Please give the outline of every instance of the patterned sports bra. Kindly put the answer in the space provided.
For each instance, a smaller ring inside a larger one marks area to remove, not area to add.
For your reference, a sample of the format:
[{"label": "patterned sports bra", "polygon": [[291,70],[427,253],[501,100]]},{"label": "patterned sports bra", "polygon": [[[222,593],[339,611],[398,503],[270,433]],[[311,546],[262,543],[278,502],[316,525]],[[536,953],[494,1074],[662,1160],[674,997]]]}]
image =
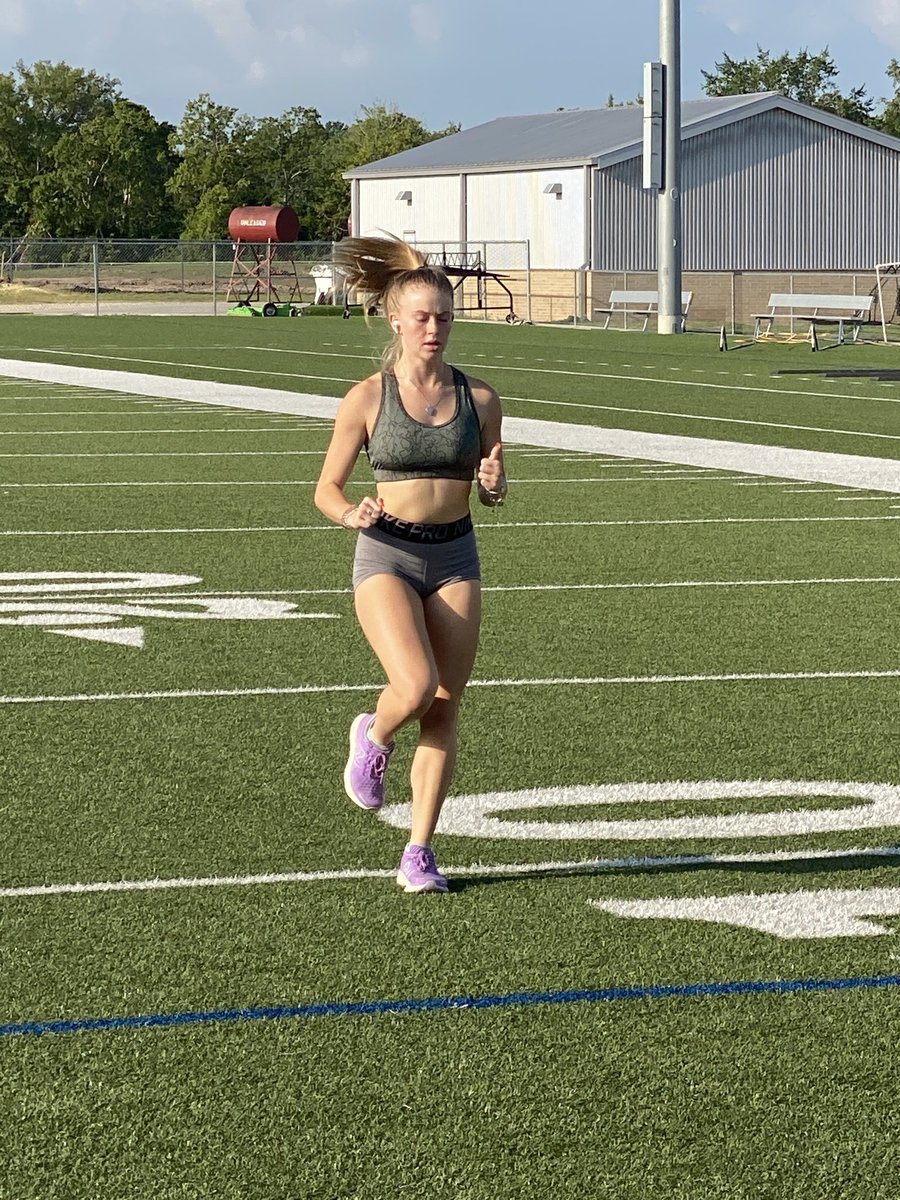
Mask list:
[{"label": "patterned sports bra", "polygon": [[374,428],[365,448],[377,482],[418,478],[440,478],[472,480],[481,458],[481,433],[479,420],[466,376],[455,367],[451,367],[455,392],[456,411],[447,422],[436,426],[425,425],[411,416],[403,406],[395,373],[389,370],[382,372],[382,398]]}]

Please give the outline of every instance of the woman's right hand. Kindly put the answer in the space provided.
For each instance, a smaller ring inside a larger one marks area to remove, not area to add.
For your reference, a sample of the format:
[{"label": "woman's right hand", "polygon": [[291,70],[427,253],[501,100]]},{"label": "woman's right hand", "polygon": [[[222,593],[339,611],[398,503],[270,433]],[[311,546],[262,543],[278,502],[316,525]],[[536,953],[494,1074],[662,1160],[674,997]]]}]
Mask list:
[{"label": "woman's right hand", "polygon": [[366,495],[357,505],[355,510],[347,520],[347,524],[352,528],[361,529],[370,528],[375,525],[383,513],[384,509],[383,502],[380,498],[374,499]]}]

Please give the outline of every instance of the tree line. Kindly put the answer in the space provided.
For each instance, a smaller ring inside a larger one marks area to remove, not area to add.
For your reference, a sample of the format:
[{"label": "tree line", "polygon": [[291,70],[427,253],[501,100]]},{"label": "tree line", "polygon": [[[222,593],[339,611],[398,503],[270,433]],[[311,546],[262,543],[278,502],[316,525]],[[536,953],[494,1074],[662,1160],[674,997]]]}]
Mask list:
[{"label": "tree line", "polygon": [[351,124],[323,120],[316,108],[295,106],[277,117],[253,118],[202,94],[188,103],[178,126],[156,120],[147,108],[124,97],[117,79],[65,64],[41,61],[0,76],[0,237],[194,239],[225,239],[231,209],[245,204],[289,204],[299,215],[301,240],[331,240],[345,235],[351,200],[345,170],[459,131],[458,125],[431,132],[417,119],[383,103],[362,107],[359,118]]},{"label": "tree line", "polygon": [[[459,131],[459,124],[431,132],[418,119],[382,103],[362,107],[353,124],[324,120],[314,107],[294,106],[277,117],[253,118],[204,94],[188,102],[178,126],[156,120],[147,108],[124,97],[119,80],[60,62],[41,61],[0,75],[0,237],[210,239],[226,238],[228,217],[234,207],[249,204],[291,205],[300,217],[300,240],[334,240],[346,233],[351,197],[345,171]],[[829,52],[773,55],[759,47],[755,59],[735,60],[726,54],[713,72],[702,72],[707,95],[718,96],[774,91],[900,138],[900,63],[892,59],[886,70],[894,95],[879,102],[861,86],[843,94],[836,86],[838,71]]]},{"label": "tree line", "polygon": [[785,53],[774,55],[758,46],[756,58],[741,60],[732,59],[726,53],[714,72],[702,71],[705,93],[713,97],[772,91],[890,135],[900,137],[900,64],[895,58],[890,61],[885,71],[893,89],[892,97],[876,99],[862,85],[842,93],[835,83],[839,72],[827,47],[816,55],[803,49],[795,55]]}]

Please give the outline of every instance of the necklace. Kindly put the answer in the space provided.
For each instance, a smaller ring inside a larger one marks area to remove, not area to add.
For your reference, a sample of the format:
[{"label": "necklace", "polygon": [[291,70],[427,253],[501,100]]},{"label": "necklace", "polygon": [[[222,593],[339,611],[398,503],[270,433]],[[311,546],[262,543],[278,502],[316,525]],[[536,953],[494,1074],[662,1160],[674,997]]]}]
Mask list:
[{"label": "necklace", "polygon": [[440,385],[441,390],[439,395],[434,402],[428,402],[420,387],[411,379],[407,377],[402,381],[408,384],[417,391],[424,405],[424,411],[429,417],[433,417],[437,415],[438,409],[444,398],[444,390],[447,385],[443,384]]}]

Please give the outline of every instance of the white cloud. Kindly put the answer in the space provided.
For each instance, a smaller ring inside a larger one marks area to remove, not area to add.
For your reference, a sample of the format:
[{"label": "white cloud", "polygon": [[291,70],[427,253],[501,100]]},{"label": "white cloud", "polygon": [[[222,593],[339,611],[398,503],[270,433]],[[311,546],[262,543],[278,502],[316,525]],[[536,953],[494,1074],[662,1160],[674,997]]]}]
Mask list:
[{"label": "white cloud", "polygon": [[743,0],[698,0],[696,7],[700,14],[720,23],[735,36],[753,36],[761,44],[774,52],[801,44],[812,49],[827,41],[837,59],[840,49],[839,39],[867,30],[885,44],[900,50],[900,4],[895,0],[857,0],[856,5],[848,5],[842,0],[803,0],[787,7],[781,0],[758,0],[752,5]]},{"label": "white cloud", "polygon": [[342,49],[339,56],[341,65],[348,68],[357,69],[368,64],[374,58],[372,48],[357,39],[354,45]]},{"label": "white cloud", "polygon": [[867,27],[885,44],[892,49],[900,51],[900,10],[895,0],[861,0],[855,14],[858,20]]},{"label": "white cloud", "polygon": [[247,0],[191,0],[191,4],[195,11],[206,20],[215,34],[222,40],[229,44],[246,44],[245,39],[253,36],[257,31],[256,25],[248,10]]},{"label": "white cloud", "polygon": [[704,0],[699,5],[699,12],[718,20],[733,34],[740,35],[747,33],[753,28],[753,11],[749,5],[738,0]]},{"label": "white cloud", "polygon": [[410,20],[413,33],[419,41],[439,42],[443,32],[442,14],[436,5],[424,3],[414,3],[410,9]]},{"label": "white cloud", "polygon": [[29,27],[24,0],[6,0],[0,11],[0,34],[13,36],[24,34]]},{"label": "white cloud", "polygon": [[308,34],[306,28],[300,25],[295,25],[288,29],[279,30],[277,36],[279,41],[286,41],[293,42],[299,45],[304,45],[308,39]]}]

